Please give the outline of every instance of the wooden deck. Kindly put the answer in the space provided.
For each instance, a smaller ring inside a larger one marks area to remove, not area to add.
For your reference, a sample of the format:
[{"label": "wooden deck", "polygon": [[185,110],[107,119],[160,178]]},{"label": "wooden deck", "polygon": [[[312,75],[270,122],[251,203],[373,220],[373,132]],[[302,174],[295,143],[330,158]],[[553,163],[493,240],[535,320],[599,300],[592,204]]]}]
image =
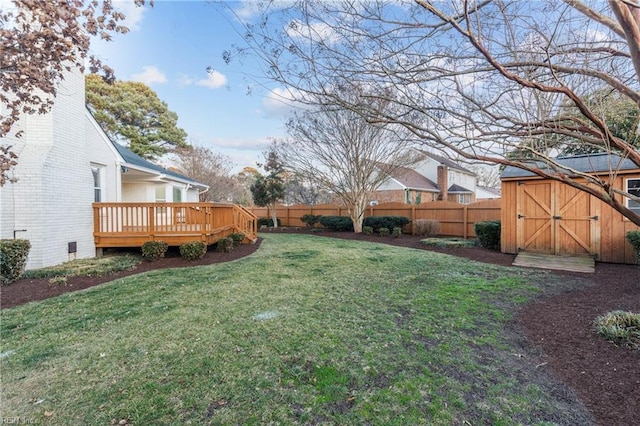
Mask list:
[{"label": "wooden deck", "polygon": [[122,247],[141,247],[146,241],[163,241],[172,246],[177,246],[190,241],[202,241],[209,245],[236,232],[245,234],[245,242],[253,242],[257,237],[257,217],[241,206],[230,204],[208,203],[93,203],[94,219],[94,241],[97,248]]}]

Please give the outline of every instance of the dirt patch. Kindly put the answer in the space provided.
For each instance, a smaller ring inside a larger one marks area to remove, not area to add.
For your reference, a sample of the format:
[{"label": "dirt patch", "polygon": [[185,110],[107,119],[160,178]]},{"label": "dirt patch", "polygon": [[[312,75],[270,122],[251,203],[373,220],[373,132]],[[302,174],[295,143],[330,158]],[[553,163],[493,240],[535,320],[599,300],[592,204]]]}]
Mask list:
[{"label": "dirt patch", "polygon": [[[597,263],[595,274],[585,274],[550,271],[557,279],[579,280],[583,285],[572,291],[561,293],[549,289],[536,300],[523,307],[519,312],[513,325],[515,332],[524,334],[528,339],[523,348],[539,370],[546,371],[551,381],[560,380],[574,391],[600,425],[628,425],[640,423],[640,352],[618,347],[597,336],[592,329],[592,322],[596,317],[609,311],[618,309],[640,312],[640,266]],[[72,277],[64,284],[49,284],[48,279],[22,280],[0,289],[0,305],[2,309],[90,287],[122,277],[154,269],[212,264],[234,260],[255,252],[261,243],[260,238],[256,244],[240,246],[230,253],[209,252],[201,261],[186,262],[175,252],[170,252],[166,258],[156,262],[143,262],[133,270],[102,277]],[[337,232],[320,232],[319,236],[376,242],[448,254],[497,265],[510,266],[515,256],[480,248],[432,247],[422,245],[419,237],[403,235],[399,238]],[[273,232],[309,232],[304,229],[290,230]]]}]

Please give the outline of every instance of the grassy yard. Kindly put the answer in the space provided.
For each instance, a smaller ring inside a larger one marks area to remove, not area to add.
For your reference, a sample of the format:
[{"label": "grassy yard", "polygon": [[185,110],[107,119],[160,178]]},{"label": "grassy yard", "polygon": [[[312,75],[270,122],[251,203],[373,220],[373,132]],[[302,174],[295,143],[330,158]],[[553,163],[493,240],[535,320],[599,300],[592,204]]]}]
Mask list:
[{"label": "grassy yard", "polygon": [[129,424],[381,424],[573,424],[585,414],[527,361],[510,321],[514,309],[546,285],[555,285],[545,273],[481,264],[439,254],[384,245],[309,236],[280,234],[267,236],[255,255],[226,264],[151,272],[118,280],[92,289],[1,311],[2,418],[19,417],[43,424],[107,424],[124,420]]}]

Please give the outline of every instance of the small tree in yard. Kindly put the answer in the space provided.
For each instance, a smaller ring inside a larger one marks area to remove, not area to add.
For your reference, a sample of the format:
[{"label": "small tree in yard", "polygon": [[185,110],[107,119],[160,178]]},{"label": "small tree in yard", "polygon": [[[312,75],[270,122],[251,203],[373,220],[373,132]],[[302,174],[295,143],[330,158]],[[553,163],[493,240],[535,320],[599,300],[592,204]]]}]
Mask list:
[{"label": "small tree in yard", "polygon": [[[413,143],[401,126],[369,123],[355,112],[330,104],[324,104],[320,102],[312,109],[296,116],[288,122],[289,141],[275,145],[286,166],[299,176],[316,183],[319,187],[334,195],[349,211],[349,215],[353,222],[354,233],[362,232],[364,213],[373,193],[385,182],[393,171],[401,167],[410,165],[418,159],[411,147]],[[356,99],[363,96],[364,89],[350,91],[349,97]],[[383,109],[387,108],[386,102],[380,102],[378,108]]]},{"label": "small tree in yard", "polygon": [[258,206],[263,207],[267,207],[270,212],[274,228],[277,228],[276,203],[284,197],[285,189],[285,185],[282,176],[284,169],[283,165],[278,155],[273,149],[264,154],[266,161],[264,165],[260,165],[267,173],[267,175],[257,174],[255,180],[250,189],[253,197],[254,203]]}]

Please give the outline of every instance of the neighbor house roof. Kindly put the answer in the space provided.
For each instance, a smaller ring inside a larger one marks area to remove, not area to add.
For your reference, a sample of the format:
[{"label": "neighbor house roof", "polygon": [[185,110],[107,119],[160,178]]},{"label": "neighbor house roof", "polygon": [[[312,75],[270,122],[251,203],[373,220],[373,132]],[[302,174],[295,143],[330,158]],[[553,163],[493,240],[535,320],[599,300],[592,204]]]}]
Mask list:
[{"label": "neighbor house roof", "polygon": [[[421,190],[435,192],[439,192],[439,187],[434,182],[420,174],[414,170],[407,167],[395,167],[389,175],[390,177],[395,180],[407,189]],[[387,171],[384,169],[390,170],[391,166],[383,163],[379,163],[380,170]]]},{"label": "neighbor house roof", "polygon": [[[640,167],[631,161],[616,154],[606,153],[600,154],[589,154],[566,157],[560,157],[556,159],[559,164],[567,169],[565,172],[569,172],[569,170],[574,170],[585,173],[598,173],[607,172],[613,170],[617,171],[624,170],[638,170]],[[512,166],[507,166],[501,174],[501,178],[533,177],[537,174]],[[541,161],[532,161],[528,163],[547,172],[552,172],[553,170],[549,165]]]},{"label": "neighbor house roof", "polygon": [[501,192],[500,188],[496,188],[484,186],[477,186],[477,188],[485,191],[490,194],[492,194],[496,196],[496,197],[500,197],[501,196]]},{"label": "neighbor house roof", "polygon": [[451,159],[428,152],[420,150],[418,151],[423,155],[429,157],[450,169],[456,170],[475,176],[477,174],[461,166],[455,161]]},{"label": "neighbor house roof", "polygon": [[401,167],[396,170],[396,172],[392,174],[392,178],[396,179],[398,181],[404,186],[408,188],[414,189],[418,189],[430,191],[439,191],[439,189],[435,183],[429,179],[423,176],[414,170],[405,167]]},{"label": "neighbor house roof", "polygon": [[448,193],[472,193],[472,191],[465,188],[461,186],[456,184],[452,184],[448,189]]}]

